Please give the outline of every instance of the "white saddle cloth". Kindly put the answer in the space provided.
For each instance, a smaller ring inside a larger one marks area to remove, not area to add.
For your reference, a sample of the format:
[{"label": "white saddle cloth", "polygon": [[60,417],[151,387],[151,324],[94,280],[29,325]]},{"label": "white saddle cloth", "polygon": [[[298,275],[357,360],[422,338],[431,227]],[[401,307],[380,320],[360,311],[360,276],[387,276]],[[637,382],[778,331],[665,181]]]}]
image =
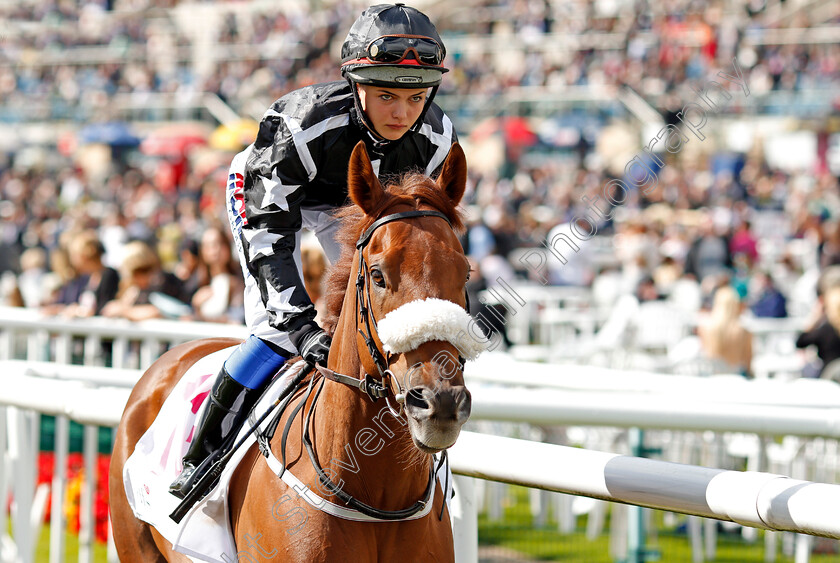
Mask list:
[{"label": "white saddle cloth", "polygon": [[[233,350],[232,346],[199,359],[183,376],[164,403],[156,419],[138,442],[133,453],[126,462],[123,471],[124,485],[128,501],[136,517],[150,524],[180,552],[197,561],[216,563],[227,563],[238,560],[236,547],[228,516],[228,489],[231,476],[239,463],[256,439],[253,433],[233,455],[224,470],[217,485],[199,502],[193,506],[179,524],[168,516],[182,500],[168,493],[169,486],[182,469],[182,459],[188,447],[201,407],[221,366]],[[274,402],[296,371],[294,367],[274,381],[255,409],[257,413],[263,412]],[[448,504],[451,497],[451,474],[447,464],[436,473]],[[310,490],[300,497],[311,505],[323,510],[332,503],[318,497]],[[282,478],[288,484],[296,482],[296,478],[286,470]],[[363,520],[367,517],[354,518],[352,514],[335,513],[341,517]],[[251,424],[246,424],[239,436],[245,433]],[[260,428],[266,426],[270,420],[270,415]],[[334,509],[354,512],[342,507]]]},{"label": "white saddle cloth", "polygon": [[155,421],[137,443],[135,450],[126,462],[123,471],[124,485],[128,501],[137,518],[150,524],[179,551],[198,561],[222,563],[236,560],[236,551],[228,518],[227,501],[227,490],[230,477],[247,448],[241,448],[225,469],[218,484],[204,499],[192,507],[180,523],[174,522],[168,515],[180,504],[180,499],[168,493],[169,485],[182,470],[182,458],[186,451],[193,433],[200,407],[209,392],[216,375],[233,348],[227,348],[206,356],[194,364],[176,385],[164,403]]}]

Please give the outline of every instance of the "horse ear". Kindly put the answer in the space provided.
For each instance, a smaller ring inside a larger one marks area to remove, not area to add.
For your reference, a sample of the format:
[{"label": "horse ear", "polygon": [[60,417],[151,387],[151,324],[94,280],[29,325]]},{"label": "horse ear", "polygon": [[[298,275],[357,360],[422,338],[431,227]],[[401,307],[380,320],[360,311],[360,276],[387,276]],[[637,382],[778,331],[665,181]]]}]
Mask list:
[{"label": "horse ear", "polygon": [[464,194],[466,188],[467,174],[467,167],[465,155],[462,148],[458,143],[454,143],[451,147],[448,155],[444,163],[440,174],[437,181],[438,186],[445,191],[455,206],[457,206]]},{"label": "horse ear", "polygon": [[385,192],[374,171],[364,143],[360,141],[353,150],[350,158],[348,172],[348,194],[351,200],[368,215],[372,214],[385,196]]}]

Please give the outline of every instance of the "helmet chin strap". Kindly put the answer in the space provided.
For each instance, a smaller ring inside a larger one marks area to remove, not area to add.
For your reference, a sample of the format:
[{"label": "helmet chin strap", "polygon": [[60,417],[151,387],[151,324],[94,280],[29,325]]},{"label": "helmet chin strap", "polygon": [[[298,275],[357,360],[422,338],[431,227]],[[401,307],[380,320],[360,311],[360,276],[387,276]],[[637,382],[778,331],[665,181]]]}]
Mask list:
[{"label": "helmet chin strap", "polygon": [[390,141],[378,134],[369,119],[362,107],[357,84],[349,78],[347,78],[349,84],[350,84],[355,106],[356,112],[359,120],[366,130],[368,134],[373,141],[374,147],[378,148],[387,145]]},{"label": "helmet chin strap", "polygon": [[[360,122],[364,126],[373,142],[375,148],[381,148],[394,141],[382,137],[375,129],[362,107],[357,84],[349,78],[347,78],[349,84],[350,84],[356,111]],[[431,91],[425,102],[423,109],[417,120],[408,130],[418,131],[433,100],[440,86],[438,85],[432,87]]]},{"label": "helmet chin strap", "polygon": [[432,88],[427,98],[422,111],[418,118],[410,129],[411,130],[418,131],[424,120],[425,116],[433,101],[439,89],[440,85],[436,85],[431,87]]}]

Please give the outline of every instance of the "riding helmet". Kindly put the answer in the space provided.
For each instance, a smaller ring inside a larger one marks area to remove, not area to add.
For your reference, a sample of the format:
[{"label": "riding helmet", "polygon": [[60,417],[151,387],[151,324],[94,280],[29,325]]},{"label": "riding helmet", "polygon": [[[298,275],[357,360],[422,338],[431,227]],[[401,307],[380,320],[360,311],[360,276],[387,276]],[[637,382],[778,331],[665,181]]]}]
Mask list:
[{"label": "riding helmet", "polygon": [[401,3],[375,5],[366,9],[353,24],[341,49],[342,75],[352,82],[382,86],[409,88],[421,88],[438,86],[446,69],[442,64],[446,54],[445,47],[434,25],[424,13]]}]

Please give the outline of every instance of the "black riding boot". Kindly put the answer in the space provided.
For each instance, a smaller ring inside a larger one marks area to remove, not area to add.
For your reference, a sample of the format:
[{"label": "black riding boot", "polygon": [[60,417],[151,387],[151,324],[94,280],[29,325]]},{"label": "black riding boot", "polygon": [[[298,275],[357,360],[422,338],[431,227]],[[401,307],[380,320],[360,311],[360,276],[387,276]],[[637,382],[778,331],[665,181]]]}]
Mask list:
[{"label": "black riding boot", "polygon": [[201,416],[189,447],[183,459],[183,470],[176,480],[170,485],[170,493],[180,498],[184,498],[194,484],[196,468],[210,455],[217,451],[216,459],[225,453],[221,448],[229,448],[243,421],[247,416],[250,410],[257,401],[262,391],[247,388],[235,381],[223,367],[214,383],[207,400],[209,401]]}]

